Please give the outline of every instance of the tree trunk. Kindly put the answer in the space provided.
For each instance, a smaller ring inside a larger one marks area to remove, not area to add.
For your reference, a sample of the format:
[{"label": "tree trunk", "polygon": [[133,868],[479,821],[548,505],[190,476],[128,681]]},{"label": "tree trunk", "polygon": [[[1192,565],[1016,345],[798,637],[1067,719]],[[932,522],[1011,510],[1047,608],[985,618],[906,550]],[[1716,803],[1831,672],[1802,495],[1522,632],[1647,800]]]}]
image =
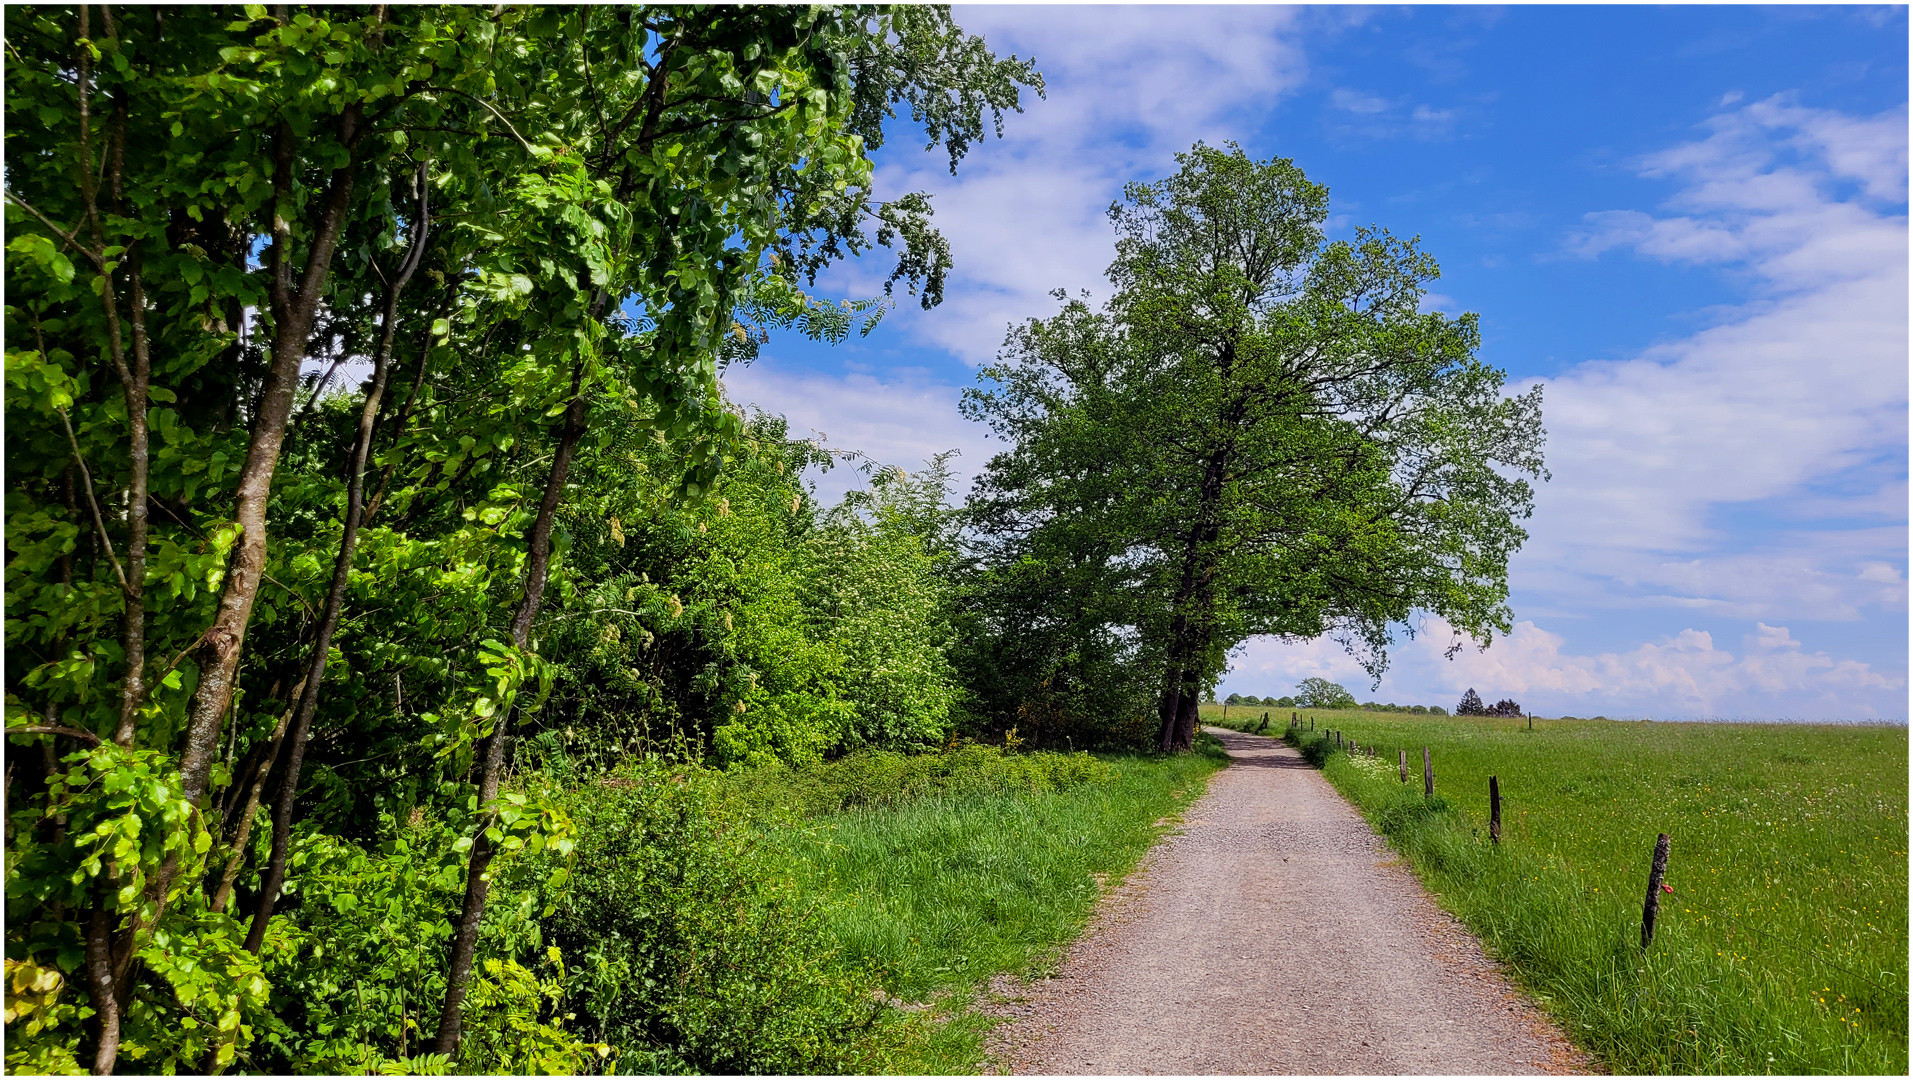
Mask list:
[{"label": "tree trunk", "polygon": [[1164,753],[1191,749],[1197,719],[1203,674],[1199,661],[1207,642],[1202,639],[1213,630],[1213,591],[1215,547],[1221,533],[1217,519],[1229,449],[1223,447],[1210,455],[1201,484],[1195,520],[1184,546],[1182,572],[1172,604],[1174,615],[1167,675],[1168,687],[1160,708],[1159,750]]},{"label": "tree trunk", "polygon": [[[238,810],[231,846],[232,850],[224,867],[210,903],[211,911],[223,913],[230,901],[235,881],[245,861],[246,848],[262,793],[276,760],[286,730],[296,708],[296,704],[284,712],[270,737],[264,752],[248,777],[246,800]],[[302,693],[303,683],[293,692]]]},{"label": "tree trunk", "polygon": [[[125,262],[133,278],[137,349],[132,367],[127,362],[114,275],[102,274],[100,294],[108,331],[110,357],[122,384],[128,410],[129,440],[128,565],[119,576],[124,598],[122,643],[125,663],[114,743],[131,748],[137,733],[137,709],[145,693],[143,574],[147,529],[148,436],[143,298],[139,291],[137,253],[129,252]],[[118,879],[116,859],[94,884],[95,898],[85,937],[85,983],[92,1006],[90,1067],[96,1074],[109,1075],[115,1068],[120,1040],[120,1017],[124,998],[117,945],[131,955],[130,935],[124,943],[112,897]],[[123,148],[127,111],[124,95],[119,95],[103,164],[96,173],[91,144],[91,49],[77,49],[77,92],[79,117],[80,181],[85,218],[96,245],[96,258],[104,259],[107,241],[99,210],[98,175],[107,175],[116,210],[123,193]],[[89,8],[83,4],[78,11],[79,38],[90,39]],[[111,544],[94,504],[101,547],[110,554]],[[109,12],[102,8],[106,38],[115,36]],[[93,499],[89,478],[88,499]]]},{"label": "tree trunk", "polygon": [[310,725],[318,703],[331,642],[339,621],[363,515],[366,468],[386,385],[396,327],[397,306],[402,293],[422,259],[429,234],[429,211],[423,166],[418,173],[417,215],[408,253],[385,292],[381,315],[381,333],[348,467],[348,491],[341,538],[331,581],[293,720],[284,748],[285,764],[274,810],[272,849],[257,908],[247,935],[246,948],[257,955],[285,877],[293,812]]},{"label": "tree trunk", "polygon": [[[202,676],[191,700],[180,769],[183,795],[195,803],[204,797],[221,724],[236,689],[235,677],[251,613],[261,583],[267,552],[267,504],[298,383],[299,371],[336,245],[344,229],[355,180],[356,160],[350,159],[332,174],[308,257],[296,289],[293,282],[290,213],[294,163],[293,133],[283,123],[276,137],[274,183],[278,191],[272,222],[270,297],[274,321],[265,385],[237,486],[234,515],[243,532],[232,554],[213,624],[208,629],[199,648]],[[360,136],[360,109],[355,102],[340,118],[340,140],[351,152]]]},{"label": "tree trunk", "polygon": [[91,1019],[90,1069],[96,1075],[110,1075],[114,1072],[120,1039],[120,1014],[119,987],[113,973],[113,942],[116,919],[108,912],[103,898],[95,901],[86,932],[85,959],[90,1003],[95,1015]]},{"label": "tree trunk", "polygon": [[[557,450],[528,543],[528,562],[524,596],[511,624],[512,644],[521,651],[528,647],[531,626],[539,611],[546,586],[550,552],[550,533],[573,455],[587,427],[587,405],[579,388],[582,366],[574,374],[574,396],[567,408]],[[462,1007],[468,988],[477,937],[489,890],[489,867],[496,851],[482,826],[473,841],[465,896],[447,964],[447,987],[436,1036],[434,1052],[456,1057],[462,1036]],[[497,799],[510,725],[516,711],[506,708],[499,713],[487,742],[480,782],[479,801],[481,808]]]}]

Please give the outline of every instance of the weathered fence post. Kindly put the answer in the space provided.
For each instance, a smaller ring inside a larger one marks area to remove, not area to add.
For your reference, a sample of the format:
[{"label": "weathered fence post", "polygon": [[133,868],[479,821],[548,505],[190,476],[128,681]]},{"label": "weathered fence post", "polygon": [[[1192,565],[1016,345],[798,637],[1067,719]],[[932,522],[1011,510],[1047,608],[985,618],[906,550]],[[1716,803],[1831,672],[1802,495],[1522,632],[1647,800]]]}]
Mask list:
[{"label": "weathered fence post", "polygon": [[1408,765],[1406,751],[1405,749],[1400,749],[1399,756],[1400,780],[1402,784],[1406,784],[1408,776]]},{"label": "weathered fence post", "polygon": [[1426,744],[1423,749],[1424,763],[1424,773],[1425,797],[1431,797],[1434,793],[1434,775],[1432,769],[1432,759],[1429,748]]},{"label": "weathered fence post", "polygon": [[1644,950],[1651,945],[1658,913],[1659,897],[1670,848],[1670,838],[1664,833],[1658,836],[1651,864],[1646,896],[1642,916],[1641,945]]},{"label": "weathered fence post", "polygon": [[1501,822],[1501,802],[1497,777],[1491,775],[1489,779],[1489,788],[1491,805],[1490,828],[1491,841],[1496,844],[1500,842],[1502,829]]}]

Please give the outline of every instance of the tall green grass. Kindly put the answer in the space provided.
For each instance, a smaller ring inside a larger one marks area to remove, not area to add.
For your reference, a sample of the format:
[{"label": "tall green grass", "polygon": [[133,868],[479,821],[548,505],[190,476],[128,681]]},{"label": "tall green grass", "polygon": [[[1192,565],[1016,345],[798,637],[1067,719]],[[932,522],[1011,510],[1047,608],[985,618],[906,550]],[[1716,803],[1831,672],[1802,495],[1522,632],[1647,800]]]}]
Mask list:
[{"label": "tall green grass", "polygon": [[1082,929],[1104,887],[1120,881],[1165,831],[1165,820],[1190,803],[1227,759],[1212,739],[1195,753],[1167,758],[1138,755],[986,755],[974,750],[904,759],[875,755],[796,773],[765,771],[743,783],[756,803],[797,808],[765,828],[765,842],[785,854],[804,892],[821,900],[826,924],[845,964],[875,973],[887,993],[904,1006],[906,1031],[889,1030],[878,1071],[906,1073],[973,1073],[982,1063],[982,1039],[995,1020],[970,1008],[980,986],[998,972],[1026,976],[1044,970]]},{"label": "tall green grass", "polygon": [[[1318,731],[1291,737],[1409,860],[1440,900],[1513,967],[1570,1034],[1619,1073],[1900,1073],[1908,1069],[1908,733],[1904,727],[1533,721],[1471,718],[1403,718],[1397,714],[1314,713]],[[1649,858],[1658,832],[1670,834],[1672,849],[1653,946],[1639,949],[1639,926]],[[1488,776],[1497,776],[1503,798],[1504,842],[1488,843]],[[1421,747],[1432,749],[1437,796],[1422,798]],[[1329,730],[1381,753],[1355,758],[1333,748]],[[1409,750],[1409,782],[1398,780],[1397,750]],[[1229,720],[1253,729],[1261,713]],[[1271,730],[1287,729],[1286,709]]]}]

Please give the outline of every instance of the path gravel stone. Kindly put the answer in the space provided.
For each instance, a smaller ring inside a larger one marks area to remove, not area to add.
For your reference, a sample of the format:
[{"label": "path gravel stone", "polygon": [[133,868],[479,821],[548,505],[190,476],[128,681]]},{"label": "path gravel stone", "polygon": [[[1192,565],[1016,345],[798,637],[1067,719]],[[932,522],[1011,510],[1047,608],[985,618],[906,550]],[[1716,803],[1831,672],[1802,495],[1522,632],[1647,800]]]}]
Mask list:
[{"label": "path gravel stone", "polygon": [[1154,848],[1124,885],[1106,897],[1090,930],[1070,951],[1055,976],[1025,984],[997,984],[998,1006],[1011,1018],[991,1036],[991,1058],[1017,1074],[1524,1074],[1589,1072],[1591,1064],[1501,972],[1464,927],[1437,907],[1413,875],[1332,786],[1293,749],[1273,739],[1214,729],[1233,759],[1186,814],[1181,831]]}]

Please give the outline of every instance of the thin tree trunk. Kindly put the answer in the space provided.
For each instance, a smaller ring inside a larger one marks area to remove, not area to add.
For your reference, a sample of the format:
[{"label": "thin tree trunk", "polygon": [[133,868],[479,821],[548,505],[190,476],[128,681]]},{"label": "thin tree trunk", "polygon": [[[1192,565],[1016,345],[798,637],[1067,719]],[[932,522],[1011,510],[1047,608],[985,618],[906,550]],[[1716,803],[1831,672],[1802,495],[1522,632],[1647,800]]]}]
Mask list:
[{"label": "thin tree trunk", "polygon": [[[130,435],[127,556],[126,560],[126,625],[125,629],[126,675],[122,690],[121,713],[113,741],[124,747],[132,747],[137,729],[138,710],[147,692],[144,676],[145,654],[143,584],[149,528],[149,436],[147,416],[150,379],[150,355],[145,323],[142,261],[137,251],[129,257],[129,294],[134,366],[125,390]],[[110,297],[112,289],[109,281],[103,292]]]},{"label": "thin tree trunk", "polygon": [[1175,752],[1189,647],[1191,624],[1189,608],[1194,595],[1198,536],[1193,529],[1185,551],[1181,580],[1172,601],[1173,616],[1164,694],[1159,709],[1159,751],[1165,754]]},{"label": "thin tree trunk", "polygon": [[[236,822],[231,843],[232,851],[223,869],[210,906],[214,912],[223,912],[230,901],[237,876],[244,864],[246,849],[256,812],[267,780],[272,772],[282,740],[296,708],[296,703],[284,711],[250,777],[247,796]],[[303,681],[293,694],[302,694]]]},{"label": "thin tree trunk", "polygon": [[[305,268],[294,288],[289,215],[294,168],[293,133],[283,123],[277,135],[273,181],[277,190],[272,227],[270,295],[274,324],[265,384],[236,491],[235,518],[243,531],[232,555],[215,618],[200,647],[201,677],[190,704],[180,771],[183,795],[197,803],[205,793],[220,726],[235,691],[235,676],[251,614],[261,583],[267,551],[267,502],[297,387],[300,367],[338,239],[343,232],[355,180],[356,160],[350,160],[332,174]],[[352,152],[360,135],[360,108],[354,103],[340,118],[340,141]]]},{"label": "thin tree trunk", "polygon": [[[441,303],[432,318],[427,320],[421,339],[411,385],[405,400],[392,418],[388,443],[396,449],[408,425],[413,409],[422,389],[428,367],[432,341],[431,325],[439,319],[448,317],[456,294],[457,285],[455,280],[448,280]],[[366,504],[364,520],[367,524],[375,519],[382,506],[397,465],[396,459],[382,470],[378,488]]]},{"label": "thin tree trunk", "polygon": [[[143,697],[144,639],[143,596],[144,514],[145,396],[127,362],[119,317],[116,286],[110,273],[102,275],[100,292],[109,336],[109,352],[127,399],[133,455],[133,499],[129,501],[129,528],[136,531],[141,550],[128,556],[139,558],[130,572],[119,573],[125,607],[122,645],[127,663],[121,689],[121,711],[114,742],[129,747],[134,739],[138,701]],[[121,985],[116,975],[116,933],[119,921],[109,900],[117,874],[116,866],[94,883],[95,898],[84,941],[86,984],[93,1011],[90,1067],[96,1074],[107,1075],[114,1071],[120,1040]],[[79,122],[79,177],[85,216],[99,257],[103,258],[106,242],[98,205],[98,192],[91,137],[91,56],[89,48],[77,49],[77,79]],[[89,7],[81,4],[78,13],[78,37],[91,38]],[[111,162],[121,161],[111,136],[105,157]],[[123,99],[115,112],[117,126],[124,131]],[[101,528],[101,546],[111,550],[96,508],[96,525]],[[112,183],[116,193],[122,184],[116,168]]]},{"label": "thin tree trunk", "polygon": [[95,1075],[110,1075],[114,1072],[120,1040],[120,1002],[117,981],[114,975],[113,942],[116,919],[106,908],[106,900],[103,896],[95,901],[86,933],[85,958],[90,1004],[95,1014],[91,1021],[94,1031],[90,1068]]},{"label": "thin tree trunk", "polygon": [[422,259],[429,234],[429,210],[423,166],[418,173],[417,213],[409,252],[386,290],[381,315],[381,333],[348,469],[348,492],[341,539],[331,580],[285,750],[286,761],[274,810],[272,850],[257,909],[248,932],[245,948],[258,954],[285,876],[293,814],[310,724],[318,703],[331,642],[340,617],[363,514],[365,473],[389,370],[399,298]]},{"label": "thin tree trunk", "polygon": [[[528,646],[531,626],[541,606],[547,580],[552,526],[574,452],[586,429],[587,407],[582,393],[576,390],[583,371],[574,372],[574,396],[567,408],[557,450],[529,540],[529,555],[524,596],[510,628],[514,647],[523,650]],[[478,931],[489,890],[489,867],[496,850],[481,827],[472,845],[466,892],[448,960],[446,994],[438,1026],[434,1052],[451,1056],[457,1053],[462,1035],[462,1007],[468,988]],[[497,799],[513,710],[502,710],[487,741],[478,801],[482,807]]]}]

